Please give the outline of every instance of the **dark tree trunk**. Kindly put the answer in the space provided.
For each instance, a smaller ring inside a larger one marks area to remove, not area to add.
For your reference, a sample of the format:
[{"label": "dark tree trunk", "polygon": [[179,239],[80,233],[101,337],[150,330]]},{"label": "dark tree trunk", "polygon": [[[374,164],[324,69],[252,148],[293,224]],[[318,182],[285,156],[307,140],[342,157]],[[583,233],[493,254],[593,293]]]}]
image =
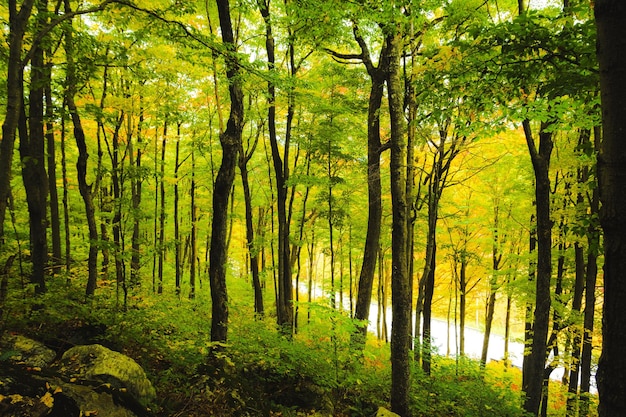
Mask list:
[{"label": "dark tree trunk", "polygon": [[160,191],[160,196],[159,200],[160,204],[159,227],[158,228],[159,232],[157,249],[158,247],[158,261],[157,294],[163,294],[163,276],[164,268],[165,246],[165,182],[164,177],[166,148],[168,131],[168,122],[167,117],[164,123],[161,150],[159,187]]},{"label": "dark tree trunk", "polygon": [[21,9],[17,10],[17,0],[8,0],[9,12],[9,31],[8,38],[9,54],[7,63],[6,96],[6,108],[4,121],[2,127],[2,139],[0,143],[0,246],[4,240],[4,223],[10,191],[11,172],[16,134],[23,98],[23,71],[22,58],[23,40],[35,0],[28,0],[22,1]]},{"label": "dark tree trunk", "polygon": [[[87,149],[85,134],[82,125],[81,119],[74,100],[77,90],[74,58],[73,28],[69,25],[65,31],[65,47],[67,60],[65,101],[73,123],[73,131],[76,143],[79,153],[76,165],[79,191],[83,199],[89,234],[88,277],[86,287],[86,295],[89,297],[94,295],[97,282],[98,233],[92,191],[92,186],[87,181],[87,164],[89,155]],[[65,13],[71,13],[69,0],[64,0]]]},{"label": "dark tree trunk", "polygon": [[371,81],[368,110],[368,125],[367,129],[368,143],[367,148],[368,158],[367,162],[368,214],[367,230],[362,263],[358,283],[358,290],[354,316],[356,320],[362,320],[364,324],[359,326],[359,332],[353,340],[359,349],[364,349],[367,331],[367,323],[371,302],[373,285],[379,248],[382,218],[382,206],[381,199],[382,191],[380,165],[381,142],[380,131],[380,110],[384,93],[384,85],[388,68],[388,60],[389,42],[384,44],[380,53],[378,68],[373,65],[367,45],[355,26],[354,35],[360,46],[362,59],[370,77]]},{"label": "dark tree trunk", "polygon": [[125,117],[123,111],[119,117],[112,138],[111,175],[113,190],[113,201],[114,209],[112,223],[114,250],[115,273],[116,279],[116,290],[119,299],[119,290],[121,289],[123,293],[123,310],[126,311],[127,307],[127,288],[124,257],[123,259],[124,247],[122,220],[122,212],[123,166],[119,156],[120,152],[119,137],[119,133]]},{"label": "dark tree trunk", "polygon": [[181,253],[181,245],[182,245],[180,233],[179,195],[178,173],[180,166],[180,136],[181,122],[177,122],[177,128],[175,150],[174,175],[174,236],[175,258],[175,293],[177,297],[180,297],[182,273],[182,263],[183,261]]},{"label": "dark tree trunk", "polygon": [[249,181],[247,164],[251,159],[258,142],[258,136],[257,136],[249,151],[244,153],[243,145],[239,151],[239,159],[238,163],[243,187],[246,221],[246,236],[250,262],[250,268],[252,276],[252,280],[254,293],[254,312],[261,317],[264,315],[263,295],[261,286],[259,266],[259,250],[258,246],[255,242],[253,217],[252,198]]},{"label": "dark tree trunk", "polygon": [[488,350],[494,314],[495,310],[496,298],[499,285],[498,284],[498,277],[502,256],[500,252],[499,231],[499,206],[494,207],[494,224],[492,254],[492,274],[489,286],[490,293],[488,298],[485,319],[485,329],[483,337],[482,351],[481,353],[480,366],[484,369],[488,359]]},{"label": "dark tree trunk", "polygon": [[191,199],[190,215],[191,219],[190,253],[190,275],[189,280],[190,286],[189,299],[195,299],[196,287],[197,254],[197,228],[196,224],[197,218],[197,211],[195,199],[196,188],[195,175],[196,166],[195,161],[195,144],[192,144],[191,157],[192,166],[191,175],[190,195]]},{"label": "dark tree trunk", "polygon": [[[137,126],[137,147],[134,162],[134,174],[131,180],[131,195],[133,211],[133,231],[131,241],[131,260],[130,264],[131,268],[130,283],[131,288],[136,287],[141,285],[141,281],[139,273],[141,265],[140,242],[140,224],[143,217],[140,212],[141,208],[143,175],[142,172],[142,152],[143,140],[142,135],[144,120],[144,111],[143,106],[140,106],[139,115],[139,122]],[[132,158],[134,152],[130,152]],[[129,146],[133,143],[129,141]]]},{"label": "dark tree trunk", "polygon": [[524,409],[533,415],[538,415],[542,398],[544,369],[545,368],[548,330],[550,319],[551,297],[551,289],[550,285],[552,269],[551,261],[552,257],[552,221],[550,217],[550,201],[551,195],[549,173],[550,158],[553,146],[551,129],[552,122],[542,122],[539,134],[539,143],[537,148],[530,126],[530,121],[524,120],[523,126],[535,174],[535,194],[537,221],[537,266],[535,286],[535,309],[533,317],[533,329],[532,346],[530,355],[524,359],[528,361],[527,374],[527,385],[525,393]]},{"label": "dark tree trunk", "polygon": [[57,189],[56,160],[56,149],[53,118],[54,116],[54,109],[52,97],[51,79],[52,63],[48,62],[45,67],[46,86],[45,91],[46,109],[45,113],[46,125],[46,141],[48,178],[50,217],[51,236],[52,248],[52,261],[55,273],[59,270],[62,263],[61,231],[60,222],[59,201]]},{"label": "dark tree trunk", "polygon": [[411,416],[409,404],[411,369],[409,353],[411,346],[411,296],[408,257],[407,227],[409,214],[406,192],[407,174],[406,170],[407,142],[403,107],[404,89],[401,73],[402,35],[397,32],[387,37],[390,49],[389,58],[388,85],[389,108],[391,127],[391,158],[390,162],[392,207],[392,270],[391,274],[392,296],[391,363],[392,367],[391,380],[391,410],[403,417]]},{"label": "dark tree trunk", "polygon": [[600,199],[602,206],[600,212],[600,219],[604,234],[604,300],[602,328],[603,344],[598,367],[597,378],[599,397],[599,416],[604,417],[626,415],[626,331],[626,223],[626,142],[625,138],[626,126],[626,56],[623,52],[626,38],[626,4],[618,0],[597,0],[595,4],[595,14],[598,37],[598,56],[602,107],[603,135],[598,163]]},{"label": "dark tree trunk", "polygon": [[[293,102],[293,93],[289,92],[284,151],[282,159],[279,150],[276,129],[276,97],[274,81],[268,81],[268,125],[272,157],[276,179],[278,222],[278,262],[277,323],[285,333],[291,333],[293,326],[293,317],[291,269],[290,257],[289,226],[287,215],[287,186],[289,159],[288,155],[291,125],[294,111]],[[268,71],[275,71],[275,44],[271,25],[270,0],[265,1],[259,1],[259,9],[266,25],[266,50],[268,57]],[[293,45],[290,45],[289,50],[292,69],[292,75],[295,75],[295,65],[293,65]]]},{"label": "dark tree trunk", "polygon": [[212,231],[210,247],[210,265],[209,274],[211,290],[212,310],[211,341],[227,341],[228,323],[228,303],[226,282],[227,252],[228,203],[234,180],[241,143],[244,118],[243,94],[231,20],[229,0],[217,0],[222,40],[226,49],[225,61],[226,65],[226,74],[229,81],[230,113],[225,131],[220,134],[220,141],[222,148],[222,161],[215,181],[213,193],[213,208]]},{"label": "dark tree trunk", "polygon": [[[29,113],[27,120],[23,103],[20,112],[19,130],[20,136],[20,144],[19,148],[22,167],[22,176],[25,189],[29,215],[30,237],[30,253],[32,265],[30,280],[35,286],[35,293],[42,293],[46,291],[45,276],[45,270],[48,258],[47,231],[47,207],[48,179],[45,167],[44,101],[45,83],[50,80],[45,76],[44,51],[39,43],[34,46],[31,60],[30,77]],[[37,2],[37,28],[41,29],[47,22],[47,1],[41,0]]]}]

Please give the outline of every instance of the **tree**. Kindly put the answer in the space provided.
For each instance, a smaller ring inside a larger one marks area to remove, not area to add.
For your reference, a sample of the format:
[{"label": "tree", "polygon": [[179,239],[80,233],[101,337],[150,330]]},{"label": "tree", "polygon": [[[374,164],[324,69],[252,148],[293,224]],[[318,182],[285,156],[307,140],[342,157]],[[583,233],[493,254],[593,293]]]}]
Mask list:
[{"label": "tree", "polygon": [[626,221],[626,196],[624,192],[626,173],[626,142],[624,135],[626,128],[626,79],[622,76],[626,68],[626,57],[622,52],[622,40],[626,38],[626,6],[623,2],[615,0],[598,0],[595,4],[595,13],[598,44],[597,54],[600,70],[600,83],[602,107],[603,134],[598,163],[601,208],[600,219],[604,234],[604,298],[602,334],[603,338],[602,351],[598,366],[597,378],[600,401],[599,416],[604,417],[626,415],[626,398],[623,394],[626,390],[626,304],[624,300],[626,296]]},{"label": "tree", "polygon": [[[78,180],[79,190],[83,200],[88,225],[89,235],[88,276],[86,287],[86,295],[91,297],[95,293],[97,278],[98,234],[92,190],[92,185],[87,182],[87,165],[89,156],[87,148],[86,139],[80,115],[75,102],[75,97],[78,90],[76,74],[76,69],[74,61],[74,46],[73,29],[71,23],[67,25],[65,31],[65,49],[67,62],[66,73],[65,100],[74,128],[73,132],[79,152],[78,159],[76,165]],[[69,0],[64,0],[65,13],[70,13],[71,11]]]},{"label": "tree", "polygon": [[209,276],[211,289],[212,311],[211,340],[219,342],[227,341],[228,321],[228,300],[226,282],[227,252],[228,205],[234,180],[235,172],[238,162],[238,153],[241,148],[244,113],[243,94],[233,29],[230,13],[230,5],[228,0],[216,0],[217,4],[226,66],[226,74],[229,81],[230,112],[226,128],[220,135],[220,141],[222,149],[222,161],[215,181],[213,193],[213,214],[209,261]]},{"label": "tree", "polygon": [[24,38],[35,0],[29,0],[23,1],[20,9],[18,11],[17,0],[9,0],[9,49],[7,77],[7,96],[5,118],[2,127],[2,140],[0,144],[0,245],[4,239],[4,222],[10,191],[11,170],[14,151],[14,146],[19,117],[23,101],[24,88],[22,55]]},{"label": "tree", "polygon": [[392,411],[404,417],[410,416],[409,398],[410,386],[410,359],[409,354],[411,343],[411,296],[409,271],[408,219],[409,214],[406,187],[407,141],[403,107],[404,89],[401,73],[401,60],[403,45],[403,31],[396,25],[386,39],[389,44],[389,72],[387,77],[391,131],[391,159],[390,163],[391,179],[392,211],[393,215],[392,230],[392,321],[391,348],[392,377],[391,390],[391,401]]},{"label": "tree", "polygon": [[[28,116],[26,114],[25,103],[21,105],[18,127],[20,142],[19,148],[22,167],[22,176],[26,193],[29,215],[30,237],[30,245],[32,268],[30,280],[35,285],[35,293],[42,293],[46,291],[45,278],[45,270],[48,258],[47,231],[47,209],[48,179],[45,167],[44,100],[45,85],[47,78],[45,74],[44,48],[40,42],[32,46]],[[47,1],[40,0],[36,4],[37,8],[36,29],[41,30],[47,23]]]}]

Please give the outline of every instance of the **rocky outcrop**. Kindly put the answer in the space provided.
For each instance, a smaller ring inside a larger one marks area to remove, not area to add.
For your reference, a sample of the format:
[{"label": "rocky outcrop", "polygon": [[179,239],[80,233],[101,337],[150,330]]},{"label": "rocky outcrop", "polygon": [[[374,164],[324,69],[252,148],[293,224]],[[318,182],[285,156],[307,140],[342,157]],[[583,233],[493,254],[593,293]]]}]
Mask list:
[{"label": "rocky outcrop", "polygon": [[111,384],[114,389],[126,389],[129,394],[138,400],[143,406],[147,406],[156,399],[156,391],[142,368],[131,358],[118,352],[113,351],[101,345],[95,344],[94,345],[78,346],[71,348],[64,353],[58,366],[67,375],[73,378],[94,381],[99,381],[106,384]]},{"label": "rocky outcrop", "polygon": [[10,360],[14,362],[22,363],[28,366],[36,368],[42,368],[52,363],[56,356],[56,352],[39,342],[20,335],[7,334],[0,338],[0,360]]},{"label": "rocky outcrop", "polygon": [[44,416],[71,417],[96,416],[119,417],[143,417],[151,415],[149,405],[155,401],[156,393],[142,368],[132,359],[118,352],[112,351],[100,345],[77,346],[68,350],[59,361],[54,361],[56,353],[43,345],[22,336],[11,336],[0,339],[0,416]]}]

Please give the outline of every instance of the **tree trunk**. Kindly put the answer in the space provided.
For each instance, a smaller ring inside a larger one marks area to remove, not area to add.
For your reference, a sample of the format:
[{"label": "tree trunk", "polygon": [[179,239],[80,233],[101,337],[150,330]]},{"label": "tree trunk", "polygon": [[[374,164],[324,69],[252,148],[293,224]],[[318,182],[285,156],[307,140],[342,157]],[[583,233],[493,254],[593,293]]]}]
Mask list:
[{"label": "tree trunk", "polygon": [[[139,110],[139,122],[137,126],[137,145],[136,154],[134,162],[134,174],[131,180],[131,194],[133,213],[133,231],[131,241],[131,267],[130,284],[131,288],[142,285],[139,273],[141,265],[140,242],[140,223],[143,217],[140,212],[141,208],[143,175],[142,172],[142,132],[144,121],[144,110],[142,104]],[[130,152],[132,158],[133,152]],[[128,146],[132,145],[131,141]]]},{"label": "tree trunk", "polygon": [[[35,286],[35,293],[42,293],[46,291],[45,276],[45,269],[47,265],[48,256],[47,233],[47,208],[48,178],[45,169],[44,103],[45,84],[47,80],[44,59],[44,51],[40,44],[34,45],[31,61],[30,76],[29,114],[27,120],[24,104],[22,104],[19,123],[20,143],[19,149],[22,167],[22,176],[25,189],[29,215],[30,237],[30,253],[32,265],[30,280]],[[43,28],[47,22],[47,1],[41,0],[37,2],[37,29]]]},{"label": "tree trunk", "polygon": [[182,266],[181,245],[180,226],[179,203],[179,193],[178,174],[180,166],[180,136],[181,122],[177,122],[177,132],[175,150],[174,175],[174,229],[175,263],[175,293],[178,298],[180,296],[181,286]]},{"label": "tree trunk", "polygon": [[4,121],[2,127],[2,139],[0,143],[0,246],[4,241],[4,223],[10,191],[10,184],[15,138],[23,100],[23,74],[22,53],[24,37],[35,0],[24,0],[19,11],[17,7],[18,2],[14,0],[9,0],[9,25],[8,42],[9,48],[7,65],[6,94],[6,108]]},{"label": "tree trunk", "polygon": [[[268,125],[272,157],[276,179],[278,222],[278,265],[277,322],[284,333],[291,333],[293,326],[292,283],[291,279],[289,229],[286,204],[287,200],[287,181],[289,174],[289,157],[290,133],[294,110],[293,93],[289,92],[284,151],[282,159],[279,150],[276,129],[276,97],[274,81],[269,80],[268,85]],[[275,69],[275,47],[271,24],[270,1],[259,1],[259,9],[266,25],[266,50],[268,58],[268,70],[272,73]],[[289,45],[289,52],[293,77],[297,68],[293,64],[293,45]]]},{"label": "tree trunk", "polygon": [[527,375],[528,384],[525,393],[524,409],[533,415],[538,415],[542,398],[543,384],[543,376],[546,358],[548,328],[550,320],[551,294],[550,287],[552,268],[551,262],[552,240],[552,221],[550,217],[550,201],[551,195],[549,173],[550,158],[553,146],[551,128],[552,122],[542,122],[539,134],[539,145],[537,149],[531,130],[530,121],[524,119],[523,126],[535,174],[535,192],[537,223],[537,267],[535,293],[535,309],[533,317],[533,333],[531,353],[524,361],[528,360]]},{"label": "tree trunk", "polygon": [[168,118],[167,114],[164,123],[161,150],[159,187],[160,191],[160,196],[159,200],[160,204],[159,227],[158,228],[159,232],[157,249],[158,251],[157,294],[163,294],[163,288],[164,258],[165,256],[165,180],[164,176],[165,168],[165,160],[168,129]]},{"label": "tree trunk", "polygon": [[604,298],[602,335],[603,341],[596,379],[598,384],[599,400],[599,415],[602,417],[626,415],[626,321],[626,224],[626,194],[623,190],[626,186],[626,142],[624,135],[626,128],[626,80],[623,75],[626,71],[626,56],[623,52],[624,42],[626,38],[626,5],[620,0],[597,0],[595,4],[595,16],[597,25],[598,53],[602,108],[603,136],[598,163],[600,199],[602,206],[600,212],[600,219],[604,234]]},{"label": "tree trunk", "polygon": [[258,244],[255,243],[255,239],[253,221],[252,197],[250,189],[247,164],[251,159],[258,142],[258,134],[248,153],[244,152],[243,145],[239,151],[239,160],[238,162],[242,183],[244,198],[246,221],[246,234],[247,246],[250,259],[250,270],[252,275],[252,279],[254,294],[254,311],[261,318],[264,314],[263,296],[260,279],[259,262],[259,252]]},{"label": "tree trunk", "polygon": [[[46,112],[45,110],[47,163],[49,197],[51,235],[52,249],[52,257],[53,271],[57,273],[62,264],[61,229],[60,224],[59,201],[57,189],[56,160],[56,149],[53,118],[54,118],[54,109],[52,97],[51,79],[52,63],[48,61],[45,66],[45,75],[46,79],[45,86],[45,100]],[[46,54],[50,53],[48,47]]]},{"label": "tree trunk", "polygon": [[235,44],[228,0],[216,0],[218,9],[222,40],[226,49],[225,61],[226,65],[226,74],[229,81],[230,113],[225,131],[220,134],[220,141],[222,148],[222,161],[215,181],[213,193],[213,208],[212,231],[210,249],[210,265],[209,274],[211,290],[212,310],[211,341],[227,341],[228,323],[228,304],[226,280],[226,270],[228,262],[226,241],[227,237],[228,213],[228,203],[232,188],[237,165],[238,155],[241,145],[244,116],[243,94],[239,72],[239,66],[236,54]]},{"label": "tree trunk", "polygon": [[190,245],[190,274],[189,281],[190,285],[189,298],[191,300],[195,299],[196,287],[197,252],[197,227],[196,223],[197,219],[197,211],[195,199],[196,188],[195,175],[196,166],[195,161],[195,144],[192,142],[191,159],[192,166],[191,173],[190,196],[191,200],[190,205],[191,228]]},{"label": "tree trunk", "polygon": [[410,278],[408,271],[408,246],[407,237],[409,212],[406,191],[407,174],[406,170],[407,142],[403,107],[404,89],[401,73],[402,35],[396,27],[396,33],[389,35],[387,41],[390,45],[388,83],[389,108],[391,127],[391,158],[390,162],[392,207],[392,270],[391,274],[392,294],[391,363],[392,367],[391,380],[391,405],[392,411],[404,417],[410,416],[409,397],[411,372],[409,353],[411,346],[411,291],[409,287]]},{"label": "tree trunk", "polygon": [[[79,113],[75,104],[74,98],[77,92],[76,77],[76,68],[73,59],[74,55],[73,28],[69,24],[65,31],[65,48],[67,64],[66,73],[66,84],[65,101],[73,123],[73,131],[76,143],[79,153],[76,165],[77,173],[78,186],[85,208],[85,213],[88,226],[89,234],[88,277],[86,287],[86,296],[90,297],[94,295],[97,283],[98,232],[92,192],[92,185],[87,183],[87,165],[89,155],[87,149],[85,134]],[[71,13],[69,0],[64,0],[65,13]]]},{"label": "tree trunk", "polygon": [[366,44],[356,27],[353,33],[361,48],[362,58],[371,80],[368,109],[367,142],[367,157],[368,216],[366,237],[361,268],[358,283],[358,290],[354,316],[356,320],[360,320],[364,323],[358,327],[358,332],[353,339],[357,348],[363,349],[365,345],[373,285],[379,248],[382,218],[382,206],[381,199],[382,191],[380,165],[381,142],[380,131],[380,110],[384,93],[384,85],[388,68],[388,59],[389,43],[385,42],[381,50],[378,68],[374,67]]},{"label": "tree trunk", "polygon": [[123,111],[120,115],[112,137],[111,173],[113,189],[114,212],[112,222],[114,249],[115,270],[116,280],[116,290],[119,298],[119,290],[121,287],[123,294],[123,310],[126,311],[127,307],[127,289],[125,269],[125,265],[123,257],[124,249],[122,217],[122,211],[123,167],[119,157],[120,150],[119,139],[119,133],[125,117]]}]

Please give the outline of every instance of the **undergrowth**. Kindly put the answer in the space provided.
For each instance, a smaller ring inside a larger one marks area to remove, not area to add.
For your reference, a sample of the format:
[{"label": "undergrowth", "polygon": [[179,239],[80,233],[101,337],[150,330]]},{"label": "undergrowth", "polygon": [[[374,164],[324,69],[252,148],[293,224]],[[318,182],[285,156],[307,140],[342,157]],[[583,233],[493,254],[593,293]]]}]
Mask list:
[{"label": "undergrowth", "polygon": [[[25,333],[60,350],[75,343],[101,343],[128,354],[142,365],[157,389],[158,399],[153,412],[158,416],[374,416],[379,406],[389,407],[390,368],[389,345],[370,339],[363,351],[356,351],[351,345],[350,336],[356,325],[345,314],[320,305],[314,305],[309,323],[304,312],[297,333],[288,338],[276,330],[274,316],[256,317],[246,304],[232,303],[230,311],[229,340],[224,344],[210,343],[210,304],[207,290],[199,291],[195,301],[168,295],[156,295],[148,291],[139,291],[129,299],[128,309],[123,312],[113,286],[103,284],[93,299],[85,300],[81,288],[58,283],[51,284],[47,294],[36,299],[13,288],[5,306],[4,328]],[[425,376],[417,366],[413,371],[411,400],[414,416],[513,417],[523,416],[520,406],[521,372],[492,363],[482,372],[476,362],[434,356],[432,376]],[[563,410],[549,415],[565,415]]]}]

